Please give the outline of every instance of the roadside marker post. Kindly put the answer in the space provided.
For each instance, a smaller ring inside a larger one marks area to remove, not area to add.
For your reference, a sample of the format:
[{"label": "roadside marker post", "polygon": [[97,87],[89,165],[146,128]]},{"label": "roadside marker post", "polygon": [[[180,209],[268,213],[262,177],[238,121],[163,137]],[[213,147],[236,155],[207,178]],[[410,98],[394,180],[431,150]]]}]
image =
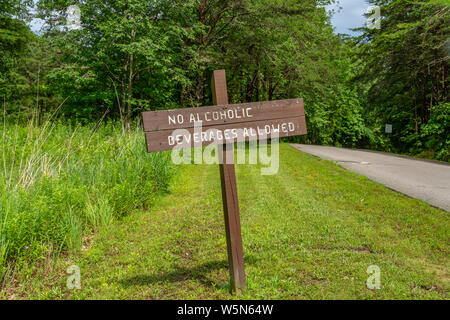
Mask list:
[{"label": "roadside marker post", "polygon": [[392,132],[392,124],[386,124],[385,127],[385,132],[387,136],[387,142],[386,149],[387,153],[389,151],[390,139],[390,135]]}]

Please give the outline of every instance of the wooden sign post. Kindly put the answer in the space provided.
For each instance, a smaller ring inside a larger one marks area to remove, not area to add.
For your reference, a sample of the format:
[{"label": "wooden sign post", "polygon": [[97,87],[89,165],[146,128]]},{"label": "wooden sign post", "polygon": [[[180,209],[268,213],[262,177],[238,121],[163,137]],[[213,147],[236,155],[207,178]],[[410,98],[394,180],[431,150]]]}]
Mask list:
[{"label": "wooden sign post", "polygon": [[[234,161],[234,151],[232,147],[222,144],[219,148],[219,164],[221,180],[222,196],[226,234],[228,254],[229,267],[231,283],[231,291],[239,294],[246,289],[246,284],[244,264],[239,207],[238,202]],[[228,105],[228,96],[227,91],[225,70],[218,70],[213,72],[212,85],[213,104],[217,105]]]},{"label": "wooden sign post", "polygon": [[[246,290],[246,286],[241,228],[236,183],[233,146],[235,141],[243,141],[302,135],[307,133],[303,102],[303,99],[295,99],[237,104],[228,104],[225,70],[216,70],[213,75],[212,84],[213,101],[215,106],[195,108],[164,110],[143,113],[143,122],[148,153],[150,152],[217,144],[218,148],[225,225],[231,281],[231,291],[239,294]],[[200,122],[201,130],[197,129]]]}]

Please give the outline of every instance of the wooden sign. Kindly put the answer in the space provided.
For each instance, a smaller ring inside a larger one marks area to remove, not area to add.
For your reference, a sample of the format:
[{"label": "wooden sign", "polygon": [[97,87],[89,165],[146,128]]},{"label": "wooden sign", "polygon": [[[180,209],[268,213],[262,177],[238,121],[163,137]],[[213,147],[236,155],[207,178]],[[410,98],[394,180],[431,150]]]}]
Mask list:
[{"label": "wooden sign", "polygon": [[245,290],[246,286],[240,218],[236,184],[233,148],[227,145],[239,141],[243,141],[302,135],[307,133],[303,101],[302,99],[295,99],[237,104],[228,104],[225,70],[216,70],[213,75],[212,84],[213,101],[216,106],[156,111],[143,113],[143,122],[148,152],[185,148],[215,144],[219,145],[219,166],[221,179],[225,226],[231,282],[231,291],[239,294]]},{"label": "wooden sign", "polygon": [[149,152],[168,150],[179,148],[185,148],[215,144],[221,144],[260,139],[272,138],[276,133],[279,137],[283,137],[306,134],[306,126],[303,103],[303,99],[291,99],[287,100],[226,105],[222,104],[216,106],[148,112],[143,112],[143,121],[146,138],[147,148]]}]

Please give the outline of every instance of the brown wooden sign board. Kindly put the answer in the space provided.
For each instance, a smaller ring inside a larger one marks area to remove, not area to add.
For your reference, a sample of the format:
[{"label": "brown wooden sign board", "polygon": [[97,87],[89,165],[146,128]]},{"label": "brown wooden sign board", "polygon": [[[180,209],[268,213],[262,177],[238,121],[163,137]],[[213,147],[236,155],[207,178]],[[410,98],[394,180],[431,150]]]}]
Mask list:
[{"label": "brown wooden sign board", "polygon": [[235,173],[233,148],[227,148],[227,144],[231,144],[238,141],[243,141],[302,135],[307,133],[303,101],[302,99],[295,99],[237,104],[228,104],[225,70],[215,70],[212,81],[213,101],[216,106],[156,111],[143,113],[143,122],[148,152],[194,147],[214,144],[220,145],[218,149],[220,163],[219,167],[222,185],[222,195],[231,282],[231,290],[239,294],[246,288],[241,230]]},{"label": "brown wooden sign board", "polygon": [[165,110],[163,110],[143,113],[143,117],[144,131],[149,132],[149,131],[172,130],[182,128],[189,128],[194,127],[195,122],[202,121],[204,126],[212,126],[223,125],[233,123],[241,123],[255,121],[282,119],[304,116],[303,99],[289,99],[284,100],[223,105],[205,107]]},{"label": "brown wooden sign board", "polygon": [[[206,107],[157,111],[143,113],[143,122],[146,135],[147,148],[149,152],[159,151],[215,144],[222,144],[235,142],[270,138],[274,136],[283,137],[306,134],[306,124],[302,99],[291,99],[285,100],[242,104],[222,105]],[[197,125],[198,130],[194,130]]]}]

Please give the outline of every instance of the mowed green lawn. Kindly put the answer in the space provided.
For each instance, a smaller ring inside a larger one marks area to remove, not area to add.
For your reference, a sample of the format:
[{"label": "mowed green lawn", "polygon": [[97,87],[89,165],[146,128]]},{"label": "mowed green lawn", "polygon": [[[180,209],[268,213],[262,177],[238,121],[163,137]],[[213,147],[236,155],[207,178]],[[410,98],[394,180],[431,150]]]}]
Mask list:
[{"label": "mowed green lawn", "polygon": [[[335,164],[297,151],[285,143],[280,148],[280,171],[274,176],[262,176],[258,165],[238,165],[236,170],[248,291],[241,298],[247,299],[448,299],[449,281],[449,213],[432,207],[423,202],[392,191],[359,175],[344,170]],[[77,255],[60,259],[51,266],[44,266],[18,278],[6,295],[15,298],[116,299],[231,299],[221,196],[218,165],[183,165],[171,185],[170,193],[159,196],[148,211],[137,211],[96,235],[84,251]],[[81,268],[81,290],[66,289],[67,267],[74,264]],[[381,289],[371,291],[366,287],[367,267],[377,265],[381,272]]]}]

